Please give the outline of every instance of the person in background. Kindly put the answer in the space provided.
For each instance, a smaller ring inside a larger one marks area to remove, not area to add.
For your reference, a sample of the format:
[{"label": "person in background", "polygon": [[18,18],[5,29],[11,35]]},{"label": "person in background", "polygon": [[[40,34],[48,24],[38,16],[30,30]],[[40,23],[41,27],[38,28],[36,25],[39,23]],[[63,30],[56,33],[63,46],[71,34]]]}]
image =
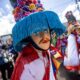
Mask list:
[{"label": "person in background", "polygon": [[80,74],[79,70],[80,72],[80,63],[79,54],[80,54],[79,51],[80,46],[79,48],[80,45],[79,40],[80,42],[79,36],[80,38],[79,34],[80,36],[80,30],[79,32],[80,28],[79,30],[80,26],[80,25],[72,25],[68,27],[68,34],[67,47],[64,59],[64,64],[65,68],[71,72],[78,72],[76,73]]},{"label": "person in background", "polygon": [[52,39],[51,37],[51,42],[56,48],[57,41],[57,37],[56,33],[54,33],[51,35]]},{"label": "person in background", "polygon": [[65,53],[65,52],[67,44],[67,36],[65,34],[64,32],[63,35],[61,35],[60,39],[61,37],[61,52],[63,55],[64,57]]},{"label": "person in background", "polygon": [[76,28],[76,39],[77,47],[79,58],[79,62],[78,73],[80,76],[80,25],[77,25]]},{"label": "person in background", "polygon": [[56,49],[57,48],[61,53],[61,45],[62,39],[61,41],[61,36],[57,37]]},{"label": "person in background", "polygon": [[[15,50],[13,48],[12,40],[11,36],[8,36],[7,41],[6,39],[6,44],[7,48],[5,52],[6,56],[5,56],[8,60],[6,64],[7,73],[8,75],[8,79],[12,78],[11,77],[14,66],[15,61],[14,63]],[[17,53],[16,52],[16,54],[17,54]]]},{"label": "person in background", "polygon": [[3,53],[4,55],[4,50],[2,49],[6,48],[3,44],[1,38],[0,39],[0,71],[1,77],[3,80],[7,80],[6,75],[6,70],[5,66],[6,62],[5,64]]},{"label": "person in background", "polygon": [[13,41],[11,36],[9,36],[6,42],[8,44],[6,44],[11,58],[13,64],[13,66],[15,62],[18,55],[18,53],[14,50],[13,45]]}]

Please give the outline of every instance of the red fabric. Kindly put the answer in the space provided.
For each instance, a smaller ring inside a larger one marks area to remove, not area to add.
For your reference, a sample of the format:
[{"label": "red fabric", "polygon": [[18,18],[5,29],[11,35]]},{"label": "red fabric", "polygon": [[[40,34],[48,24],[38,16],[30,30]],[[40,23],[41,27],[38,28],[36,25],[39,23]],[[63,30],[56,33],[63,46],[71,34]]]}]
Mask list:
[{"label": "red fabric", "polygon": [[44,76],[43,80],[49,80],[50,76],[50,62],[49,60],[47,67],[45,68],[45,72],[46,72]]},{"label": "red fabric", "polygon": [[[18,61],[15,66],[15,68],[11,78],[11,80],[21,80],[19,79],[22,72],[24,68],[23,64],[21,63],[23,62]],[[17,66],[18,66],[18,67],[17,68]]]},{"label": "red fabric", "polygon": [[26,47],[25,47],[18,58],[15,65],[13,73],[11,77],[11,80],[20,80],[20,77],[22,72],[24,68],[24,64],[25,64],[29,63],[38,58],[38,57],[37,53],[31,45],[30,45]]},{"label": "red fabric", "polygon": [[79,66],[65,66],[65,70],[66,69],[70,71],[75,70],[73,71],[79,70]]},{"label": "red fabric", "polygon": [[[24,68],[24,65],[29,63],[35,60],[35,59],[39,58],[38,54],[37,53],[31,45],[27,45],[29,46],[25,47],[19,56],[16,62],[14,70],[12,75],[11,80],[20,80],[20,77]],[[50,67],[49,63],[47,68],[45,68],[46,74],[44,75],[44,79],[42,80],[49,80],[49,67],[50,69],[49,65]],[[43,51],[43,56],[45,57],[47,53],[46,51]]]},{"label": "red fabric", "polygon": [[37,2],[37,0],[32,0],[32,1],[35,5]]},{"label": "red fabric", "polygon": [[80,42],[79,44],[77,40],[78,38],[76,35],[76,41],[77,45],[78,53],[80,53]]},{"label": "red fabric", "polygon": [[60,36],[57,40],[56,48],[57,47],[60,51],[61,49],[61,41]]},{"label": "red fabric", "polygon": [[[12,80],[20,80],[20,77],[23,71],[24,67],[24,65],[29,63],[35,60],[36,59],[40,58],[39,57],[37,53],[32,46],[33,45],[29,45],[27,46],[23,49],[16,62],[13,73],[11,79]],[[50,72],[50,62],[48,62],[48,65],[45,69],[45,74],[43,78],[43,80],[49,80]],[[49,56],[47,52],[48,51],[43,51],[43,55],[45,58],[46,54]],[[56,49],[57,50],[56,48],[52,47],[49,48],[52,50]]]}]

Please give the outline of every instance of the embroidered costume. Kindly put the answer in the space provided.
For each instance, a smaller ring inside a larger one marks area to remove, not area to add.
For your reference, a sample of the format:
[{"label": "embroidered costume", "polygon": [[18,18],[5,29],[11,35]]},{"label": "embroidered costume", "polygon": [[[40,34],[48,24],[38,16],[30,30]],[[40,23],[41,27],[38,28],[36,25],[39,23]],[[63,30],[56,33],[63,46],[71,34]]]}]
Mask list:
[{"label": "embroidered costume", "polygon": [[13,42],[14,47],[16,51],[20,53],[14,68],[13,73],[11,79],[12,80],[56,80],[56,73],[60,65],[60,64],[57,59],[62,57],[61,53],[50,44],[51,37],[50,37],[52,32],[54,31],[57,35],[58,36],[65,32],[65,30],[66,30],[64,25],[60,22],[58,15],[54,12],[50,11],[41,11],[39,12],[35,12],[27,16],[26,16],[18,21],[13,28],[12,32]]},{"label": "embroidered costume", "polygon": [[[55,49],[52,45],[50,49],[53,49],[50,51],[45,52],[44,50],[44,52],[40,51],[42,52],[38,52],[30,45],[28,45],[28,46],[24,48],[19,57],[15,66],[15,68],[12,78],[12,80],[30,80],[28,79],[35,80],[56,80],[56,73],[60,65],[60,64],[57,60],[57,63],[54,59],[54,58],[52,58],[50,59],[52,53],[52,55],[55,54],[57,53],[57,57],[56,55],[51,57],[55,57],[56,58],[55,59],[62,58],[62,55],[59,53],[58,53],[57,49]],[[49,54],[49,58],[50,60],[49,61],[47,57]],[[55,53],[53,52],[55,51]],[[51,54],[49,53],[51,52]],[[53,50],[54,48],[54,51]],[[18,66],[20,67],[17,67]]]}]

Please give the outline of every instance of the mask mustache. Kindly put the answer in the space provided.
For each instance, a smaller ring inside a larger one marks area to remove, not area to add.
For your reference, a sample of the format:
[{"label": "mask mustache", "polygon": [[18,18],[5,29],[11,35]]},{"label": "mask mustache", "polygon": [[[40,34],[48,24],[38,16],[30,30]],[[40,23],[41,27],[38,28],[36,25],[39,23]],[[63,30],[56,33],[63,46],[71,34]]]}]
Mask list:
[{"label": "mask mustache", "polygon": [[50,41],[50,39],[48,38],[44,39],[42,39],[39,43],[39,44],[42,43],[46,43]]}]

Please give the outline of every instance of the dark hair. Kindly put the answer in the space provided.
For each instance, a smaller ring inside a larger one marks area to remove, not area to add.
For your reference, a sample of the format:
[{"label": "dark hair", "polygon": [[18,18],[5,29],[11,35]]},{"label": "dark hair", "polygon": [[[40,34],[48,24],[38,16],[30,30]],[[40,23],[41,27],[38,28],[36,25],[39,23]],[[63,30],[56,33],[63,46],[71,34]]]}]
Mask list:
[{"label": "dark hair", "polygon": [[2,45],[2,49],[7,50],[7,46],[6,45]]}]

